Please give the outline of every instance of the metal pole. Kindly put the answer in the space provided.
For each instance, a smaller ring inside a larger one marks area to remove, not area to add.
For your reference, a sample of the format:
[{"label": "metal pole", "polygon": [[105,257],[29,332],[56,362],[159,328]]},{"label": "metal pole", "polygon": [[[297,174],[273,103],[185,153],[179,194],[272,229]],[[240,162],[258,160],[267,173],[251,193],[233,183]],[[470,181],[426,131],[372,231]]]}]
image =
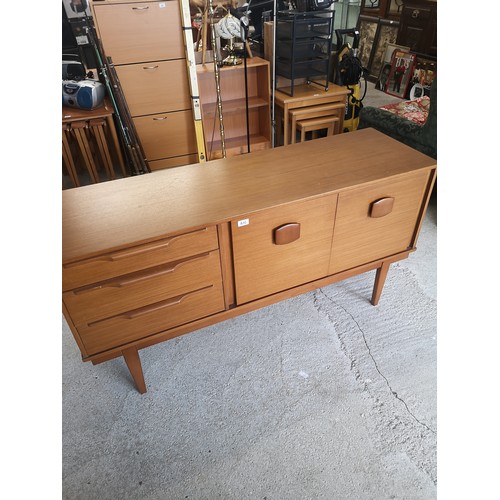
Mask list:
[{"label": "metal pole", "polygon": [[216,40],[213,17],[214,15],[213,0],[209,0],[209,10],[210,18],[211,34],[212,48],[213,52],[214,70],[216,87],[217,103],[217,108],[218,112],[219,120],[221,143],[222,157],[226,159],[225,139],[223,119],[222,108],[222,103],[220,89],[220,70],[217,51],[216,44]]},{"label": "metal pole", "polygon": [[276,44],[276,34],[277,0],[274,0],[273,5],[273,32],[272,57],[272,72],[271,79],[272,77],[271,94],[271,121],[272,125],[271,130],[272,133],[271,142],[272,147],[275,147],[275,131],[276,127],[275,118],[275,89],[276,67],[276,60],[275,56]]}]

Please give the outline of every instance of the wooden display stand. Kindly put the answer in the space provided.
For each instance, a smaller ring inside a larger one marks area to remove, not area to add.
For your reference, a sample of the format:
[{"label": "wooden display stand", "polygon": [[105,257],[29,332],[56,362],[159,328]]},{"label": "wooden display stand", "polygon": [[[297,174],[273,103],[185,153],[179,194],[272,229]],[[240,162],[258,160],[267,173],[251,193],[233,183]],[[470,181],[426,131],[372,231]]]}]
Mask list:
[{"label": "wooden display stand", "polygon": [[153,175],[130,177],[117,183],[96,184],[85,189],[64,191],[62,208],[63,262],[63,311],[84,359],[95,364],[120,356],[124,357],[140,393],[146,391],[138,350],[323,286],[372,270],[377,270],[371,303],[378,304],[390,264],[407,257],[414,250],[436,175],[436,161],[373,129],[364,129],[280,148],[274,148],[214,161],[208,166],[201,164],[157,172]]}]

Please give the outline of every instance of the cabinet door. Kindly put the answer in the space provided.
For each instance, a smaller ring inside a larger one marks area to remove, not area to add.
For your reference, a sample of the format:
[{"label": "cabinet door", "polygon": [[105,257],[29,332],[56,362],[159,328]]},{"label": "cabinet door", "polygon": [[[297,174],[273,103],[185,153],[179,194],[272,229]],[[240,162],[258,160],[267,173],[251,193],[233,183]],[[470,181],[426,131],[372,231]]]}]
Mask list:
[{"label": "cabinet door", "polygon": [[435,44],[435,36],[433,24],[435,24],[436,14],[434,3],[420,2],[409,2],[404,5],[401,17],[401,22],[397,39],[397,43],[402,45],[409,46],[411,51],[432,55],[436,55],[431,46]]},{"label": "cabinet door", "polygon": [[265,210],[231,221],[235,273],[236,301],[240,304],[290,288],[326,276],[328,269],[337,195],[330,195],[319,198],[292,203],[287,205]]},{"label": "cabinet door", "polygon": [[186,64],[184,58],[179,60],[161,61],[150,63],[133,64],[116,67],[116,71],[126,98],[129,109],[132,116],[146,115],[172,111],[191,109],[191,102]]},{"label": "cabinet door", "polygon": [[363,264],[407,250],[413,246],[417,223],[429,180],[429,171],[423,171],[406,175],[395,180],[383,180],[369,185],[340,193],[338,202],[332,249],[332,254],[329,275]]},{"label": "cabinet door", "polygon": [[120,4],[94,5],[96,20],[106,56],[111,57],[115,65],[131,63],[181,58],[185,57],[179,8],[179,3],[173,0],[158,2],[144,2]]},{"label": "cabinet door", "polygon": [[197,153],[197,148],[193,116],[190,110],[134,118],[134,123],[138,134],[141,140],[147,160],[152,160]]}]

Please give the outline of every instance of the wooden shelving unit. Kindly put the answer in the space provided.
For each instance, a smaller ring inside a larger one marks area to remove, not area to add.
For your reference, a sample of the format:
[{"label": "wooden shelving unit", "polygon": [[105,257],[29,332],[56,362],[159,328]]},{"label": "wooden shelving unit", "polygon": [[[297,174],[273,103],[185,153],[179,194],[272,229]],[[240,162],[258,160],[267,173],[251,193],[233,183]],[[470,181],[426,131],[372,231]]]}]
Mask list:
[{"label": "wooden shelving unit", "polygon": [[[244,63],[236,66],[225,66],[220,69],[220,94],[221,94],[226,156],[232,156],[247,152],[247,132]],[[254,57],[247,60],[248,105],[249,113],[250,152],[271,147],[270,96],[270,75],[269,62],[258,57]],[[208,160],[220,158],[222,154],[219,118],[217,112],[217,96],[213,63],[198,65],[197,70],[206,153]]]}]

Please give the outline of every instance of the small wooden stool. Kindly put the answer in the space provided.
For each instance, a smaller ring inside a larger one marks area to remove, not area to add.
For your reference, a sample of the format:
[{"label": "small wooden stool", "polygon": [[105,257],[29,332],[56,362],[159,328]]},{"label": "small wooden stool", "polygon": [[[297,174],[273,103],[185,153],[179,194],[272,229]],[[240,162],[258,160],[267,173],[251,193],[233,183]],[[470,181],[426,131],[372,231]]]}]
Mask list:
[{"label": "small wooden stool", "polygon": [[299,120],[295,123],[297,128],[301,134],[301,142],[305,142],[305,134],[308,132],[313,132],[313,138],[317,137],[317,131],[327,128],[327,135],[334,135],[335,129],[339,122],[339,118],[330,116],[331,117],[325,117],[308,119],[304,120]]}]

